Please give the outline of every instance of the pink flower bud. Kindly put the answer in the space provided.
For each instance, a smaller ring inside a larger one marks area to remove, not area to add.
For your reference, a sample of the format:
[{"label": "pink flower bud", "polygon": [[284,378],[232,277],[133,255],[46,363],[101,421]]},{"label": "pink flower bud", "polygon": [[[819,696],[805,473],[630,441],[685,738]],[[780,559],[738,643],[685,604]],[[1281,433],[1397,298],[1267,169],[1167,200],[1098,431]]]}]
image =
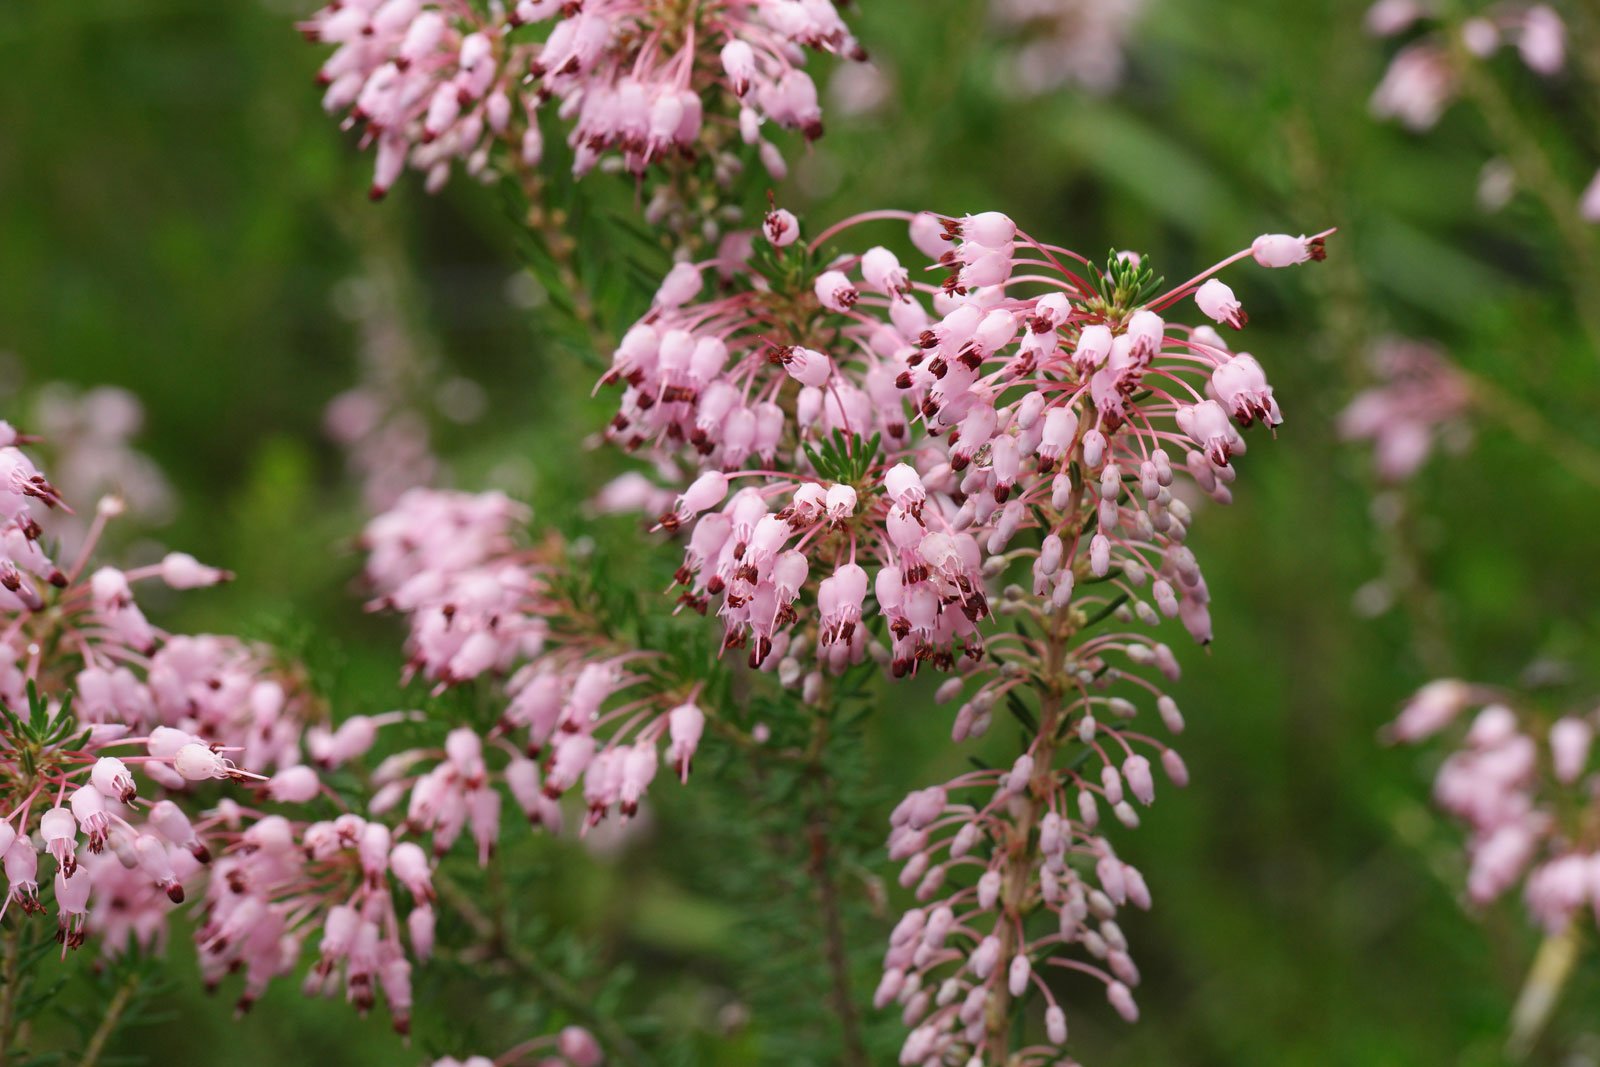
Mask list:
[{"label": "pink flower bud", "polygon": [[1107,998],[1110,1004],[1125,1021],[1131,1023],[1136,1022],[1138,1018],[1138,1008],[1128,987],[1120,981],[1114,981],[1107,986]]},{"label": "pink flower bud", "polygon": [[827,383],[832,373],[833,367],[831,359],[823,353],[802,347],[796,346],[782,351],[781,361],[790,376],[805,386],[820,387]]},{"label": "pink flower bud", "polygon": [[1559,781],[1570,784],[1580,777],[1587,762],[1594,732],[1590,724],[1584,719],[1568,716],[1559,720],[1550,727],[1549,737],[1554,773]]},{"label": "pink flower bud", "polygon": [[992,211],[964,217],[960,225],[960,234],[966,240],[991,249],[1009,249],[1016,235],[1016,224],[1007,216],[999,212]]},{"label": "pink flower bud", "polygon": [[1230,287],[1214,277],[1202,284],[1194,294],[1194,298],[1201,311],[1216,322],[1228,324],[1236,329],[1241,329],[1249,319]]},{"label": "pink flower bud", "polygon": [[686,782],[694,754],[701,739],[705,722],[705,715],[694,703],[685,703],[673,708],[669,713],[669,735],[670,739],[669,758],[682,780]]},{"label": "pink flower bud", "polygon": [[1141,803],[1148,805],[1152,803],[1154,798],[1154,784],[1150,764],[1147,758],[1141,755],[1131,755],[1122,764],[1122,773],[1127,783],[1128,788]]},{"label": "pink flower bud", "polygon": [[943,225],[938,217],[928,212],[922,212],[913,216],[909,225],[909,235],[913,244],[920,252],[931,260],[938,260],[950,247],[946,240]]},{"label": "pink flower bud", "polygon": [[1309,238],[1303,236],[1296,237],[1284,234],[1269,234],[1258,237],[1252,244],[1251,253],[1257,263],[1267,268],[1282,268],[1313,260],[1321,260],[1325,258],[1324,238],[1318,237]]},{"label": "pink flower bud", "polygon": [[895,254],[881,246],[875,246],[862,255],[861,268],[863,279],[873,290],[895,298],[906,293],[910,290],[909,274],[900,264]]},{"label": "pink flower bud", "polygon": [[280,770],[267,781],[266,788],[267,794],[271,799],[281,803],[300,804],[308,802],[316,796],[320,789],[320,781],[315,771],[308,766],[298,765]]},{"label": "pink flower bud", "polygon": [[1052,1005],[1046,1011],[1045,1020],[1047,1036],[1051,1043],[1058,1046],[1066,1044],[1068,1033],[1066,1019],[1064,1011],[1059,1005]]},{"label": "pink flower bud", "polygon": [[135,783],[125,764],[120,760],[113,757],[100,757],[91,771],[91,783],[102,796],[112,797],[126,804],[136,796],[137,790]]},{"label": "pink flower bud", "polygon": [[191,743],[181,747],[173,759],[173,765],[178,774],[188,781],[228,778],[232,769],[228,761],[205,744]]},{"label": "pink flower bud", "polygon": [[199,563],[192,555],[174,551],[163,558],[160,567],[161,578],[170,587],[176,589],[191,589],[209,586],[233,579],[231,573]]},{"label": "pink flower bud", "polygon": [[700,295],[702,284],[701,272],[693,263],[679,262],[673,266],[664,279],[654,298],[654,306],[662,308],[674,308],[682,306]]},{"label": "pink flower bud", "polygon": [[1022,997],[1026,992],[1031,974],[1031,965],[1028,956],[1024,953],[1018,953],[1011,961],[1008,971],[1008,989],[1013,997]]},{"label": "pink flower bud", "polygon": [[597,1041],[589,1031],[579,1026],[571,1025],[560,1031],[557,1041],[557,1050],[575,1067],[599,1067],[603,1063],[604,1057]]},{"label": "pink flower bud", "polygon": [[729,81],[730,87],[736,96],[744,96],[750,89],[752,79],[756,72],[756,64],[753,50],[747,42],[739,39],[733,39],[723,46],[721,53],[721,62]]}]

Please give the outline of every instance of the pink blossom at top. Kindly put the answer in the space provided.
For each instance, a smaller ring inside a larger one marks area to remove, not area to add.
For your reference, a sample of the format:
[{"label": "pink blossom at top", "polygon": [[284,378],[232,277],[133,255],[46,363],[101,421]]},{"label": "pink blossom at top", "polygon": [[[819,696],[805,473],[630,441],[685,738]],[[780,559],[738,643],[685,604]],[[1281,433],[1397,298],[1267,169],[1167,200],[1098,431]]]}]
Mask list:
[{"label": "pink blossom at top", "polygon": [[771,168],[782,170],[781,155],[760,130],[767,122],[815,138],[823,131],[816,86],[802,67],[807,49],[865,58],[831,0],[741,0],[697,9],[686,24],[681,6],[654,0],[598,0],[581,6],[546,0],[518,0],[485,8],[459,0],[340,0],[300,24],[307,38],[336,46],[319,73],[326,110],[339,115],[378,151],[372,195],[382,196],[406,166],[427,172],[430,191],[444,184],[455,161],[472,175],[487,178],[495,169],[535,169],[544,155],[538,111],[553,99],[559,119],[571,127],[568,139],[580,176],[613,151],[631,173],[736,148],[738,140],[759,145]]}]

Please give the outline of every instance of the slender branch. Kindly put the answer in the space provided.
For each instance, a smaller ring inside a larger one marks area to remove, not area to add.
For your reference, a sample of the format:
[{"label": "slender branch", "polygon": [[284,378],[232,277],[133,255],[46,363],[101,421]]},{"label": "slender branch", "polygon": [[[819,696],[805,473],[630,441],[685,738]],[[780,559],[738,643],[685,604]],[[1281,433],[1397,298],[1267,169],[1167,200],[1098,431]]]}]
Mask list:
[{"label": "slender branch", "polygon": [[594,1031],[610,1057],[623,1064],[646,1064],[651,1062],[647,1053],[614,1022],[596,1012],[591,998],[574,984],[546,967],[533,955],[504,937],[493,919],[479,908],[462,888],[441,871],[435,871],[434,884],[439,894],[473,929],[494,956],[512,965],[561,1007]]},{"label": "slender branch", "polygon": [[1465,49],[1458,21],[1451,18],[1446,27],[1454,65],[1458,71],[1462,90],[1477,106],[1492,134],[1499,142],[1519,182],[1539,199],[1552,220],[1569,263],[1575,308],[1596,356],[1600,356],[1600,305],[1593,296],[1600,291],[1600,264],[1592,234],[1593,228],[1580,217],[1577,193],[1561,178],[1539,135],[1529,128],[1512,101],[1480,61]]},{"label": "slender branch", "polygon": [[838,1018],[843,1049],[841,1062],[849,1067],[868,1067],[868,1059],[858,1010],[852,993],[848,963],[848,954],[838,889],[834,876],[828,812],[832,799],[831,781],[821,759],[822,744],[828,732],[828,719],[818,715],[808,771],[817,788],[817,802],[812,808],[807,826],[808,850],[808,872],[817,889],[823,923],[825,941],[824,948],[832,986],[830,994]]},{"label": "slender branch", "polygon": [[10,1052],[15,1046],[16,1021],[15,1014],[21,979],[20,969],[22,923],[15,922],[5,938],[6,950],[4,970],[0,977],[0,1067],[4,1067],[11,1062]]},{"label": "slender branch", "polygon": [[1486,378],[1462,372],[1466,377],[1478,409],[1499,421],[1526,444],[1545,453],[1575,476],[1596,488],[1600,488],[1600,451],[1562,431],[1548,421],[1537,408],[1514,396]]},{"label": "slender branch", "polygon": [[[1055,759],[1063,710],[1062,692],[1066,684],[1062,674],[1065,644],[1075,626],[1072,612],[1061,612],[1056,630],[1050,637],[1041,671],[1039,694],[1039,717],[1033,778],[1026,793],[1027,802],[1005,844],[1007,853],[1002,869],[1001,909],[1002,919],[997,930],[1000,945],[998,966],[1003,969],[1018,950],[1017,937],[1032,880],[1033,857],[1030,842],[1035,825],[1043,814],[1044,799],[1054,791]],[[987,1064],[1000,1065],[1008,1061],[1010,1038],[1013,1025],[1012,999],[1009,987],[1004,979],[995,983],[987,1002],[984,1051]]]},{"label": "slender branch", "polygon": [[103,1018],[85,1048],[78,1067],[93,1067],[99,1060],[110,1038],[114,1034],[140,983],[139,976],[133,975],[121,984],[107,1006]]},{"label": "slender branch", "polygon": [[1506,1051],[1508,1058],[1516,1062],[1526,1059],[1543,1032],[1561,994],[1573,972],[1583,938],[1575,921],[1558,934],[1547,936],[1541,944],[1513,1011],[1511,1020],[1512,1032],[1507,1042]]}]

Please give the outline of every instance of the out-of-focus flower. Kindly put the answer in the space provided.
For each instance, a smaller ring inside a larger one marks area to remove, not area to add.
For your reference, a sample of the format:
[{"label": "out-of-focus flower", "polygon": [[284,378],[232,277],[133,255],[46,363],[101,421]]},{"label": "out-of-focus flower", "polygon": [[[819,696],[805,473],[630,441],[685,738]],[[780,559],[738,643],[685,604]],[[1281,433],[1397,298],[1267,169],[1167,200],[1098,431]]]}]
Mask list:
[{"label": "out-of-focus flower", "polygon": [[[1371,110],[1379,119],[1393,119],[1417,133],[1432,128],[1460,93],[1460,74],[1447,32],[1457,33],[1467,58],[1487,59],[1506,44],[1514,44],[1524,65],[1544,78],[1557,74],[1565,67],[1566,31],[1561,17],[1547,5],[1510,2],[1495,5],[1482,14],[1466,20],[1453,30],[1432,26],[1396,53],[1371,99]],[[1379,0],[1368,9],[1365,24],[1369,33],[1384,37],[1397,35],[1420,23],[1429,23],[1435,14],[1430,5],[1409,0]]]},{"label": "out-of-focus flower", "polygon": [[1560,933],[1580,915],[1586,917],[1600,906],[1600,840],[1595,839],[1595,797],[1600,786],[1591,758],[1597,720],[1595,712],[1546,717],[1519,706],[1522,701],[1488,688],[1454,680],[1432,681],[1409,702],[1390,730],[1394,740],[1416,743],[1448,730],[1471,709],[1479,709],[1436,772],[1434,801],[1469,829],[1466,893],[1475,904],[1486,905],[1520,883],[1529,912],[1548,933]]},{"label": "out-of-focus flower", "polygon": [[1427,459],[1440,435],[1461,424],[1472,397],[1466,380],[1435,345],[1398,338],[1384,338],[1373,350],[1371,362],[1380,382],[1358,394],[1339,416],[1339,431],[1346,440],[1370,440],[1374,447],[1374,462],[1379,476],[1387,482],[1401,482],[1411,477]]},{"label": "out-of-focus flower", "polygon": [[554,98],[560,120],[569,123],[575,173],[585,174],[610,152],[632,173],[726,152],[741,143],[758,145],[770,170],[784,169],[778,149],[760,133],[765,122],[820,137],[823,124],[815,86],[803,67],[807,49],[865,58],[830,0],[745,0],[688,9],[665,0],[598,0],[582,5],[535,0],[479,6],[450,0],[340,0],[300,24],[307,37],[337,46],[319,73],[326,110],[344,116],[378,152],[372,194],[381,197],[407,165],[427,172],[430,190],[443,185],[455,160],[476,176],[489,176],[501,157],[509,170],[538,167],[544,155],[539,108]]},{"label": "out-of-focus flower", "polygon": [[[132,393],[114,386],[100,386],[82,391],[63,383],[50,383],[40,389],[32,411],[55,482],[67,499],[89,502],[111,493],[121,501],[126,518],[144,527],[159,526],[170,520],[174,507],[173,492],[163,472],[152,459],[134,449],[131,443],[141,431],[144,417],[143,406]],[[63,553],[75,552],[81,545],[88,528],[88,519],[56,509],[38,517],[48,537],[57,540]]]},{"label": "out-of-focus flower", "polygon": [[1134,26],[1143,11],[1145,0],[991,0],[990,15],[1008,36],[1015,38],[1014,52],[1000,70],[1004,88],[1023,95],[1040,95],[1069,85],[1097,93],[1109,92],[1121,82],[1125,65],[1124,52]]}]

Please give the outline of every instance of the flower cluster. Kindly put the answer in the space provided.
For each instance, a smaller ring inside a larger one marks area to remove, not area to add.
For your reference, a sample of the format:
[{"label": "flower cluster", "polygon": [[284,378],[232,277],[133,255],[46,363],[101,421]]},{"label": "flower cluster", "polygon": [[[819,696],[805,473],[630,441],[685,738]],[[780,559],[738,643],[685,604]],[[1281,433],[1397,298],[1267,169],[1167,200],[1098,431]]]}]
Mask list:
[{"label": "flower cluster", "polygon": [[134,597],[133,586],[153,579],[179,590],[213,585],[229,575],[178,552],[156,564],[125,572],[108,566],[87,570],[104,525],[121,510],[116,498],[103,498],[75,561],[63,572],[41,551],[36,509],[65,507],[54,488],[13,444],[0,449],[5,475],[0,502],[6,520],[0,578],[5,625],[0,649],[0,847],[8,888],[0,913],[14,907],[25,913],[46,910],[40,899],[39,850],[54,864],[54,901],[61,944],[74,948],[95,932],[112,953],[132,940],[149,945],[164,939],[167,912],[213,858],[213,844],[203,839],[192,796],[208,780],[258,779],[247,767],[296,767],[301,734],[314,709],[301,681],[264,649],[230,637],[169,635],[148,620]]},{"label": "flower cluster", "polygon": [[[1052,1061],[1065,1039],[1064,1013],[1035,971],[1047,965],[1088,972],[1104,982],[1113,1005],[1131,1019],[1137,973],[1114,917],[1123,903],[1149,904],[1143,880],[1097,831],[1102,803],[1126,826],[1155,794],[1152,756],[1179,785],[1188,775],[1173,749],[1131,726],[1141,700],[1155,704],[1169,731],[1181,729],[1179,709],[1139,668],[1176,678],[1176,657],[1145,628],[1175,616],[1198,642],[1210,641],[1209,592],[1186,538],[1200,500],[1227,503],[1246,429],[1283,421],[1260,362],[1231,348],[1214,326],[1169,322],[1186,298],[1214,323],[1238,331],[1248,316],[1217,272],[1244,258],[1275,268],[1323,258],[1325,236],[1271,235],[1169,291],[1137,255],[1114,254],[1104,267],[1028,236],[998,212],[958,218],[885,212],[857,217],[802,245],[794,216],[775,209],[748,255],[674,267],[649,312],[625,337],[604,380],[623,387],[622,409],[608,431],[621,444],[698,469],[659,524],[686,537],[681,602],[723,619],[725,647],[748,647],[750,662],[820,700],[823,675],[874,656],[898,676],[925,666],[957,672],[940,694],[968,693],[953,726],[957,741],[986,732],[996,706],[1008,706],[1033,724],[1025,754],[1008,769],[974,772],[910,796],[895,813],[889,850],[920,901],[895,931],[877,1001],[899,1000],[910,1031],[903,1064],[1005,1060],[1012,1003],[1036,985],[1047,997],[1046,1044],[1021,1051],[1021,1063]],[[836,253],[822,247],[857,224],[901,220],[936,280],[917,281],[888,247]],[[710,269],[722,279],[715,296],[701,300]]]},{"label": "flower cluster", "polygon": [[537,110],[549,99],[556,100],[579,176],[613,152],[629,172],[641,175],[653,165],[710,155],[723,173],[739,167],[729,150],[741,143],[758,146],[766,167],[781,176],[784,167],[779,149],[760,132],[767,121],[817,138],[823,129],[816,87],[803,68],[807,48],[864,58],[831,0],[748,0],[689,7],[667,0],[593,0],[585,5],[536,0],[478,6],[463,0],[337,0],[301,24],[307,38],[337,46],[320,71],[326,110],[346,117],[378,151],[372,195],[381,197],[408,164],[427,173],[430,190],[447,181],[452,161],[462,161],[470,175],[488,175],[498,144],[519,167],[536,168],[545,153]]},{"label": "flower cluster", "polygon": [[[1371,99],[1371,109],[1376,117],[1395,120],[1414,132],[1432,128],[1461,92],[1457,54],[1485,60],[1506,45],[1513,45],[1525,66],[1545,78],[1558,74],[1566,64],[1566,28],[1559,14],[1546,4],[1503,3],[1450,29],[1427,29],[1396,53]],[[1366,29],[1375,36],[1390,37],[1407,33],[1432,19],[1429,7],[1418,0],[1379,0],[1367,10]],[[1448,38],[1447,33],[1458,35],[1458,43]],[[1459,43],[1460,54],[1452,46]]]},{"label": "flower cluster", "polygon": [[1446,730],[1473,709],[1478,709],[1435,775],[1434,796],[1439,807],[1465,825],[1469,833],[1466,893],[1475,904],[1486,905],[1520,883],[1528,910],[1549,933],[1559,933],[1579,915],[1600,907],[1600,840],[1596,840],[1593,801],[1600,783],[1590,758],[1597,720],[1595,712],[1545,716],[1523,707],[1515,697],[1484,686],[1448,679],[1431,682],[1414,695],[1388,730],[1391,741],[1420,743]]},{"label": "flower cluster", "polygon": [[1038,95],[1071,85],[1101,94],[1112,90],[1124,79],[1124,46],[1144,7],[1144,0],[992,0],[989,13],[997,24],[1021,37],[1002,74],[1011,89],[1029,95]]},{"label": "flower cluster", "polygon": [[[1246,317],[1230,288],[1209,273],[1163,296],[1136,257],[1115,257],[1104,271],[1019,234],[1009,218],[992,213],[961,220],[909,215],[913,241],[949,273],[941,285],[916,282],[884,246],[820,263],[814,247],[775,261],[751,256],[716,297],[699,304],[702,269],[682,263],[665,279],[653,310],[627,333],[604,380],[623,385],[622,408],[608,432],[628,447],[666,450],[704,469],[661,520],[666,529],[688,528],[683,599],[702,611],[715,599],[732,647],[748,645],[758,666],[801,619],[802,589],[817,586],[803,643],[834,668],[860,659],[857,629],[870,588],[896,642],[890,656],[900,674],[927,660],[949,669],[960,653],[982,653],[972,627],[989,613],[981,578],[1006,564],[1006,547],[1018,532],[1093,495],[1097,531],[1054,522],[1038,549],[1033,585],[1059,607],[1072,598],[1072,560],[1085,549],[1094,578],[1129,567],[1140,585],[1149,574],[1161,609],[1180,615],[1199,640],[1210,638],[1204,582],[1182,539],[1193,516],[1171,489],[1178,464],[1201,493],[1226,503],[1244,427],[1281,421],[1261,365],[1247,353],[1234,353],[1212,326],[1167,325],[1161,313],[1187,295],[1214,321],[1238,329]],[[1322,256],[1322,239],[1271,235],[1236,257],[1281,267]],[[776,211],[767,224],[776,253],[791,244],[796,223]]]},{"label": "flower cluster", "polygon": [[[442,687],[486,675],[505,676],[506,707],[496,727],[484,737],[463,726],[451,732],[441,753],[414,749],[392,757],[376,772],[372,810],[379,813],[408,793],[407,825],[432,834],[435,852],[443,854],[469,820],[481,855],[487,857],[498,827],[501,783],[531,821],[559,829],[561,814],[557,799],[581,783],[591,827],[614,810],[629,818],[658,771],[662,749],[675,774],[685,779],[706,723],[693,687],[674,681],[659,654],[635,652],[612,635],[594,609],[570,595],[556,580],[568,565],[558,543],[519,549],[511,532],[527,514],[502,495],[413,490],[367,527],[368,577],[380,596],[373,605],[409,615],[411,666]],[[492,751],[503,766],[493,770],[484,757]]]},{"label": "flower cluster", "polygon": [[1373,349],[1371,363],[1380,382],[1357,394],[1339,416],[1338,429],[1345,440],[1369,440],[1373,445],[1375,470],[1384,482],[1395,483],[1407,481],[1429,457],[1437,439],[1454,437],[1472,398],[1467,382],[1439,349],[1429,343],[1386,337]]}]

